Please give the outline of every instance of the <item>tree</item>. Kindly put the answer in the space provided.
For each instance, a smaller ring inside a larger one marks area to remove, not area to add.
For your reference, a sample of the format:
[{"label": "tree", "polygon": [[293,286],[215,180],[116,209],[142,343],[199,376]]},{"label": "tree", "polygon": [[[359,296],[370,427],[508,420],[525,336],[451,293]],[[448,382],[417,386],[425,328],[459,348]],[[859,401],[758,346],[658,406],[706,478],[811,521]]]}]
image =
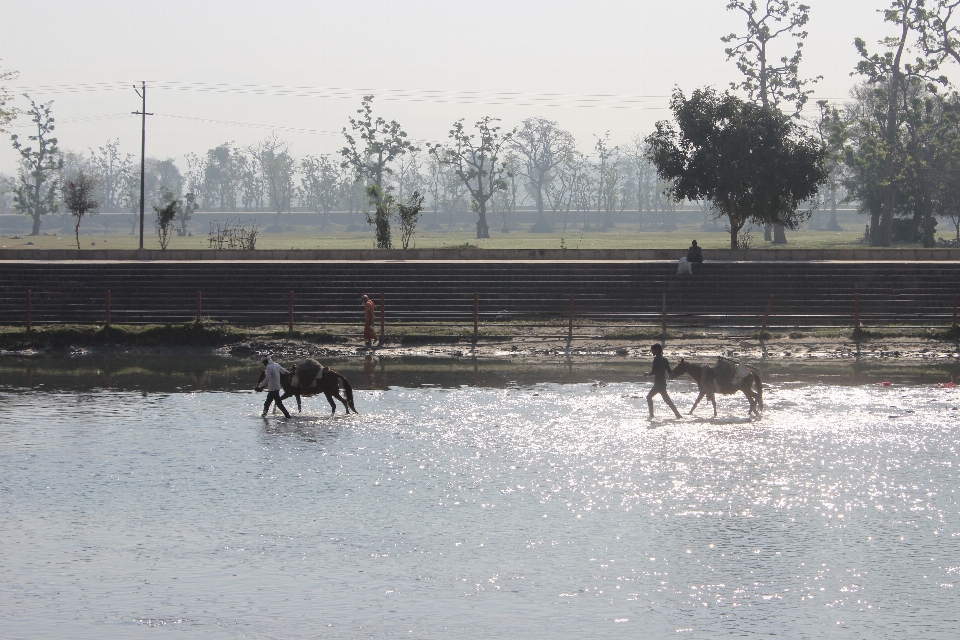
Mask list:
[{"label": "tree", "polygon": [[98,179],[81,170],[64,186],[62,195],[64,206],[76,218],[75,235],[78,250],[80,249],[79,236],[79,227],[84,216],[90,213],[95,213],[101,202],[94,198],[100,185]]},{"label": "tree", "polygon": [[177,215],[180,202],[168,191],[165,188],[162,192],[163,206],[152,205],[156,215],[156,229],[161,250],[165,250],[169,243],[172,224]]},{"label": "tree", "polygon": [[695,91],[688,101],[679,89],[672,96],[671,107],[679,132],[667,121],[657,122],[655,132],[647,138],[650,148],[650,159],[656,165],[659,176],[674,183],[670,196],[676,201],[709,199],[719,213],[728,220],[731,249],[745,248],[740,233],[747,222],[779,224],[792,228],[798,226],[810,213],[798,211],[799,204],[817,195],[817,189],[827,178],[823,149],[818,142],[803,132],[796,121],[780,113],[740,99],[728,93],[722,95],[708,88]]},{"label": "tree", "polygon": [[179,204],[175,218],[179,225],[178,235],[184,236],[188,235],[187,224],[191,220],[193,215],[199,207],[198,201],[194,192],[188,192],[183,197]]},{"label": "tree", "polygon": [[98,148],[97,152],[91,151],[91,162],[95,176],[100,185],[100,197],[103,211],[114,212],[119,210],[121,205],[123,184],[132,167],[133,156],[129,154],[123,155],[119,152],[119,140],[117,139]]},{"label": "tree", "polygon": [[468,134],[464,128],[462,120],[455,122],[448,135],[453,142],[447,149],[439,145],[429,146],[430,152],[452,168],[455,174],[462,182],[476,202],[478,217],[476,238],[489,238],[489,229],[486,219],[487,203],[496,192],[506,188],[506,183],[502,177],[507,167],[500,157],[503,147],[510,141],[512,133],[500,134],[500,127],[494,124],[498,119],[487,116],[475,123],[478,134]]},{"label": "tree", "polygon": [[254,153],[260,166],[269,201],[278,215],[291,208],[295,190],[294,179],[296,168],[294,161],[289,152],[289,145],[274,135],[260,143]]},{"label": "tree", "polygon": [[13,147],[21,155],[21,164],[14,199],[16,211],[32,217],[33,221],[31,236],[38,236],[43,216],[57,211],[57,187],[55,175],[63,167],[63,160],[57,144],[57,138],[52,135],[55,129],[54,119],[51,114],[50,103],[38,104],[31,100],[31,107],[27,112],[36,128],[36,134],[27,138],[37,146],[24,146],[16,134],[11,136]]},{"label": "tree", "polygon": [[6,127],[15,119],[19,112],[18,108],[7,105],[12,101],[13,97],[9,92],[6,86],[6,82],[18,78],[18,72],[13,70],[4,70],[0,72],[0,133],[8,133]]},{"label": "tree", "polygon": [[402,202],[397,204],[401,235],[401,240],[403,249],[407,250],[411,238],[415,230],[418,219],[423,207],[424,197],[418,191],[414,191],[408,203],[404,205]]},{"label": "tree", "polygon": [[[377,188],[366,190],[371,203],[378,209],[373,218],[368,217],[368,222],[375,225],[377,229],[377,244],[389,246],[389,221],[391,213],[388,209],[380,211],[391,188],[384,184],[384,177],[393,174],[389,164],[401,156],[416,149],[408,139],[406,134],[395,120],[388,122],[381,117],[372,118],[372,103],[374,96],[368,95],[363,97],[361,107],[357,112],[360,118],[349,118],[353,135],[344,127],[342,132],[348,144],[341,149],[341,154],[344,159],[342,166],[353,169],[356,180]],[[379,236],[383,232],[387,234],[383,237]]]},{"label": "tree", "polygon": [[323,213],[322,224],[325,228],[328,223],[328,214],[339,201],[341,188],[340,175],[337,168],[326,154],[319,157],[307,156],[300,163],[300,175],[301,185],[299,198],[302,204],[319,213]]},{"label": "tree", "polygon": [[838,192],[841,186],[844,151],[848,137],[847,124],[839,110],[835,107],[830,107],[826,100],[817,101],[819,116],[816,125],[821,144],[826,152],[826,168],[828,172],[827,188],[826,190],[831,209],[831,218],[825,229],[833,231],[842,231],[837,219]]},{"label": "tree", "polygon": [[376,185],[369,185],[367,188],[368,200],[377,203],[373,215],[368,210],[364,212],[368,224],[375,226],[376,245],[378,249],[392,249],[392,240],[390,220],[393,214],[392,207],[394,203],[394,197],[388,194],[382,194]]},{"label": "tree", "polygon": [[931,74],[938,66],[935,58],[919,59],[912,63],[904,60],[910,40],[923,34],[916,21],[918,6],[922,6],[922,0],[894,0],[884,14],[885,21],[897,25],[900,35],[883,39],[880,43],[887,50],[882,54],[869,54],[864,40],[858,38],[854,41],[861,58],[855,71],[881,91],[886,103],[881,124],[882,136],[876,151],[881,154],[883,162],[883,192],[879,215],[879,224],[872,225],[870,242],[874,246],[891,246],[893,234],[893,224],[898,197],[897,175],[904,160],[902,133],[906,114],[904,109],[909,86],[917,80],[930,80],[943,84],[947,83],[945,77],[934,78]]},{"label": "tree", "polygon": [[[731,88],[743,90],[750,99],[769,109],[779,109],[782,102],[793,103],[794,115],[798,115],[812,92],[803,87],[820,79],[800,79],[799,74],[803,43],[808,34],[803,28],[809,20],[809,7],[786,0],[765,0],[762,12],[755,1],[731,0],[727,5],[727,10],[738,10],[746,16],[746,33],[742,36],[730,34],[720,39],[724,42],[732,45],[725,50],[728,60],[735,59],[738,68],[745,78],[740,83],[731,83]],[[779,64],[773,61],[772,42],[784,34],[796,40],[793,54],[780,56]],[[782,225],[773,228],[773,244],[787,244],[787,239]],[[765,240],[770,240],[771,227],[766,227]]]},{"label": "tree", "polygon": [[239,179],[238,162],[239,153],[232,148],[231,143],[224,143],[215,148],[208,150],[203,164],[204,206],[207,211],[217,207],[220,211],[232,211],[236,209],[237,184]]},{"label": "tree", "polygon": [[617,192],[622,176],[618,163],[619,147],[609,148],[609,131],[602,137],[596,136],[597,140],[594,148],[597,153],[597,212],[604,212],[604,217],[601,228],[608,230],[614,227],[613,213],[616,207]]},{"label": "tree", "polygon": [[530,229],[534,232],[549,232],[553,229],[544,219],[544,193],[551,179],[551,172],[562,163],[575,147],[575,141],[571,134],[559,128],[557,122],[538,117],[525,119],[512,138],[512,147],[524,160],[522,167],[523,175],[527,178],[531,192],[535,197],[538,214],[538,222]]}]

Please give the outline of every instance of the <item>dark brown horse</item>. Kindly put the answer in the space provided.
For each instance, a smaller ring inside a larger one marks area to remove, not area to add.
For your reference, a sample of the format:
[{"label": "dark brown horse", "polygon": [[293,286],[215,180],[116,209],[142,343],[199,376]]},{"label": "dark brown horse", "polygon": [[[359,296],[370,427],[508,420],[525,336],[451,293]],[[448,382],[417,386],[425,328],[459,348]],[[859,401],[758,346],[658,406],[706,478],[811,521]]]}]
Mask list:
[{"label": "dark brown horse", "polygon": [[[308,397],[322,393],[325,395],[332,409],[332,413],[336,413],[336,405],[333,398],[338,399],[344,406],[347,413],[352,409],[354,413],[358,413],[354,405],[353,390],[348,380],[337,372],[331,369],[323,369],[323,376],[315,378],[316,386],[304,387],[292,386],[291,380],[296,370],[294,366],[290,373],[280,375],[280,381],[284,392],[279,399],[283,400],[291,396],[296,396],[298,411],[302,411],[301,396]],[[261,373],[256,386],[258,386],[265,378],[265,370],[261,369]],[[342,382],[345,398],[340,395],[340,384]]]},{"label": "dark brown horse", "polygon": [[749,414],[759,416],[759,411],[763,410],[762,385],[759,373],[751,367],[742,364],[750,373],[729,389],[717,390],[711,375],[704,376],[704,367],[690,363],[681,358],[678,364],[672,369],[671,380],[686,373],[698,384],[699,394],[690,411],[691,416],[700,402],[705,396],[712,402],[715,418],[717,414],[715,392],[719,392],[725,395],[730,395],[742,391],[747,398],[750,404]]}]

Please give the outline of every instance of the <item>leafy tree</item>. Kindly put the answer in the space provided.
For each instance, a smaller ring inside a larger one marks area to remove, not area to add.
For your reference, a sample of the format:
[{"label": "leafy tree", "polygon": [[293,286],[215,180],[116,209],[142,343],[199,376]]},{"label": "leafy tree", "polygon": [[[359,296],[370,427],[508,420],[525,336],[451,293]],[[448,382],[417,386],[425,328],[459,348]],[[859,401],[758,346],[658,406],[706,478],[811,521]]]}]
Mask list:
[{"label": "leafy tree", "polygon": [[4,70],[0,72],[0,133],[8,133],[6,127],[15,119],[19,112],[17,108],[9,105],[13,98],[6,86],[6,82],[18,78],[18,72],[13,70]]},{"label": "leafy tree", "polygon": [[279,216],[285,210],[290,211],[295,191],[294,180],[296,169],[295,163],[289,152],[289,145],[274,135],[261,142],[256,149],[255,154],[261,169],[269,201]]},{"label": "leafy tree", "polygon": [[11,136],[13,147],[20,154],[21,164],[14,199],[16,211],[31,216],[33,220],[31,235],[38,236],[43,215],[56,212],[58,208],[57,202],[58,190],[55,178],[56,174],[63,166],[63,160],[57,144],[57,138],[52,135],[55,129],[54,119],[51,114],[50,103],[38,104],[31,100],[31,108],[26,112],[36,128],[36,134],[28,136],[28,140],[36,145],[25,146],[16,134]]},{"label": "leafy tree", "polygon": [[172,193],[164,189],[162,192],[163,206],[152,205],[156,215],[156,229],[161,250],[166,250],[170,240],[170,233],[173,227],[173,222],[177,215],[181,203],[173,197]]},{"label": "leafy tree", "polygon": [[530,229],[534,232],[550,232],[553,228],[544,220],[544,194],[551,180],[551,174],[567,157],[575,149],[575,141],[571,134],[559,128],[557,122],[538,117],[525,119],[512,138],[512,148],[523,158],[522,171],[528,182],[531,192],[535,199],[538,213],[538,222]]},{"label": "leafy tree", "polygon": [[494,124],[499,119],[484,117],[475,124],[478,134],[468,134],[463,125],[463,120],[457,121],[449,132],[449,138],[453,141],[448,148],[437,145],[429,147],[431,153],[453,169],[454,174],[460,179],[475,201],[478,215],[477,230],[477,238],[489,238],[489,229],[486,219],[487,204],[496,192],[505,189],[507,185],[502,177],[506,167],[500,156],[504,147],[511,139],[512,133],[500,134],[500,127]]},{"label": "leafy tree", "polygon": [[946,78],[932,76],[938,66],[935,58],[920,58],[911,63],[904,59],[910,42],[922,34],[916,20],[916,10],[923,0],[894,0],[884,14],[885,21],[897,25],[899,35],[883,39],[879,44],[887,50],[880,54],[870,54],[864,41],[858,37],[854,42],[861,58],[857,66],[857,72],[882,93],[885,100],[885,110],[876,114],[881,117],[880,128],[882,135],[875,150],[882,158],[883,192],[879,215],[879,224],[872,224],[870,241],[872,246],[890,246],[893,235],[893,225],[899,193],[897,176],[904,164],[903,128],[905,123],[909,87],[917,81],[926,80],[946,84]]},{"label": "leafy tree", "polygon": [[224,143],[215,148],[208,150],[203,165],[203,184],[204,206],[207,211],[217,207],[220,211],[232,211],[236,209],[237,184],[239,179],[238,162],[239,153],[228,143]]},{"label": "leafy tree", "polygon": [[100,185],[97,178],[88,174],[81,170],[64,186],[62,195],[64,206],[76,218],[75,235],[78,250],[80,249],[79,236],[79,227],[84,216],[91,213],[95,213],[101,203],[95,197]]},{"label": "leafy tree", "polygon": [[361,107],[357,112],[360,118],[349,118],[352,134],[344,127],[342,132],[348,144],[341,149],[341,154],[344,159],[342,166],[352,169],[357,180],[376,188],[367,190],[368,197],[377,210],[373,218],[368,216],[368,220],[376,220],[377,236],[377,244],[389,246],[389,221],[391,213],[386,206],[385,198],[389,195],[390,185],[384,183],[384,179],[393,173],[389,165],[399,157],[416,149],[400,126],[395,120],[388,122],[381,117],[373,118],[372,113],[373,95],[363,96]]},{"label": "leafy tree", "polygon": [[657,122],[655,132],[647,138],[650,148],[650,159],[656,166],[660,177],[673,183],[671,196],[675,201],[709,199],[729,224],[731,249],[744,248],[740,233],[747,222],[780,224],[792,228],[798,226],[810,213],[797,211],[800,204],[816,195],[818,186],[825,182],[824,150],[818,142],[805,134],[796,121],[770,109],[707,88],[695,91],[688,101],[679,89],[672,95],[671,106],[678,129],[666,121]]},{"label": "leafy tree", "polygon": [[415,230],[419,216],[422,211],[424,198],[418,191],[414,191],[407,205],[401,202],[397,204],[399,222],[400,226],[402,247],[406,250],[408,248],[410,240]]},{"label": "leafy tree", "polygon": [[196,211],[199,207],[198,201],[196,195],[192,192],[188,192],[183,197],[178,207],[175,221],[179,223],[179,227],[178,234],[182,236],[188,235],[187,225]]}]

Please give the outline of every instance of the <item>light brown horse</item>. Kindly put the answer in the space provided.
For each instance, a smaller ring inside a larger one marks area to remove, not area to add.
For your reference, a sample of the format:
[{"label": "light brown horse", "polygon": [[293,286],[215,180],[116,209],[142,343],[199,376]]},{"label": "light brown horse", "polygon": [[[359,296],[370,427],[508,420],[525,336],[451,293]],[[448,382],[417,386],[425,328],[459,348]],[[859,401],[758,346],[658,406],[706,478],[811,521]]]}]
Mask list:
[{"label": "light brown horse", "polygon": [[[688,374],[698,384],[699,394],[689,413],[692,415],[700,402],[705,396],[709,399],[713,406],[715,418],[717,414],[715,395],[715,387],[712,380],[704,380],[704,367],[690,363],[681,358],[678,364],[672,369],[671,380],[684,374]],[[763,410],[762,385],[759,374],[754,368],[744,365],[750,373],[740,381],[738,385],[728,390],[719,392],[725,395],[731,395],[742,391],[750,403],[749,415],[759,417],[759,412]]]},{"label": "light brown horse", "polygon": [[[354,405],[353,390],[348,380],[337,372],[331,369],[323,369],[323,376],[315,379],[317,385],[309,387],[292,386],[291,381],[297,367],[293,367],[289,374],[280,374],[280,380],[284,393],[280,396],[281,401],[291,396],[296,396],[298,411],[302,411],[301,396],[308,397],[322,393],[326,396],[334,415],[336,411],[335,397],[343,404],[347,414],[352,409],[354,413],[358,413]],[[261,368],[261,373],[257,383],[257,387],[265,379],[265,370]],[[340,395],[340,384],[342,380],[345,398]]]}]

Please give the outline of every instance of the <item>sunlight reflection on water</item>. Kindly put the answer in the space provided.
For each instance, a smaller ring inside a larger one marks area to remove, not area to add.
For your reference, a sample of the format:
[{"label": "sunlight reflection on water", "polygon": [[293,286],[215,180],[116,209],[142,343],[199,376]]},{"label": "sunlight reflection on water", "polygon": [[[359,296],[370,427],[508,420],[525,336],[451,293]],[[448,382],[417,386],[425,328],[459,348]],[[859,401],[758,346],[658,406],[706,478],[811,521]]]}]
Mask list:
[{"label": "sunlight reflection on water", "polygon": [[[773,633],[794,637],[956,637],[956,586],[960,569],[960,512],[957,501],[958,391],[923,387],[842,387],[789,383],[768,388],[764,419],[749,422],[744,398],[720,398],[720,419],[701,406],[698,419],[646,421],[645,385],[618,383],[606,386],[542,384],[530,387],[397,389],[356,393],[361,416],[328,418],[323,401],[306,400],[306,413],[289,421],[258,418],[261,395],[210,392],[173,394],[0,392],[2,481],[0,587],[5,637],[139,636],[155,626],[205,636],[292,637],[616,637],[624,635],[718,637]],[[696,393],[688,382],[670,388],[680,409],[691,405]]]}]

